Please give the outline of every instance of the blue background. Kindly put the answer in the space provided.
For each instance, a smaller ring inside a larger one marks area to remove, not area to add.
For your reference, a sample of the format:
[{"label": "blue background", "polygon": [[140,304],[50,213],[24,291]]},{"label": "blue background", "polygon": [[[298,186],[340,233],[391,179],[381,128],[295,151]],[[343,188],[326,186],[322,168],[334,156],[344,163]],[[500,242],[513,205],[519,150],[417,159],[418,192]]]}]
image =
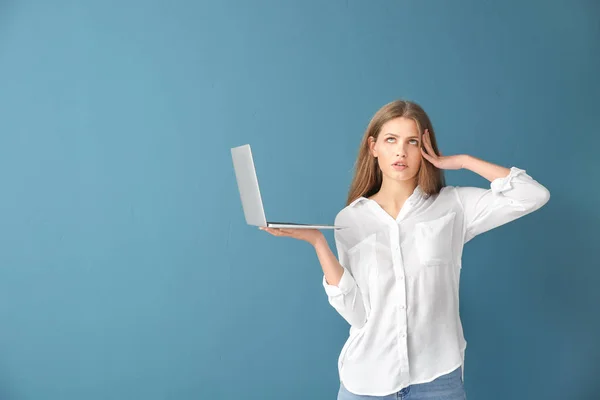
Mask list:
[{"label": "blue background", "polygon": [[[466,389],[472,399],[598,399],[600,281],[599,140],[600,3],[591,0],[511,1],[231,1],[70,1],[0,0],[0,398],[4,400],[211,399],[334,399],[337,392],[337,357],[347,335],[347,324],[328,304],[321,282],[322,274],[314,252],[307,243],[274,237],[245,225],[232,169],[230,146],[252,144],[268,219],[329,224],[344,205],[360,138],[371,116],[385,103],[401,97],[419,102],[431,116],[443,154],[467,153],[502,165],[523,168],[551,191],[551,201],[539,211],[470,241],[462,263],[461,310],[467,340]],[[489,182],[468,171],[447,172],[448,184],[487,187]]]}]

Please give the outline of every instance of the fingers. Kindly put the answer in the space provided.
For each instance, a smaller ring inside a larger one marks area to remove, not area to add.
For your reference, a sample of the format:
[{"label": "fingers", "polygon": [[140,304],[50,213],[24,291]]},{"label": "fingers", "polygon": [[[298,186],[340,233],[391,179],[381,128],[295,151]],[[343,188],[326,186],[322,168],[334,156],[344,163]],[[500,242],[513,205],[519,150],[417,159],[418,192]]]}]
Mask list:
[{"label": "fingers", "polygon": [[428,154],[425,149],[421,148],[421,152],[424,158],[431,162],[433,162],[433,157]]},{"label": "fingers", "polygon": [[433,157],[426,153],[424,149],[421,149],[421,150],[423,157],[433,165],[437,167],[439,167],[439,159],[435,157]]},{"label": "fingers", "polygon": [[427,134],[428,130],[426,129],[423,133],[421,138],[422,146],[419,148],[423,151],[421,152],[426,151],[427,137],[428,136]]},{"label": "fingers", "polygon": [[273,235],[274,236],[291,236],[291,231],[279,228],[260,227],[259,229],[263,230]]},{"label": "fingers", "polygon": [[430,156],[435,157],[436,155],[435,151],[434,151],[431,143],[429,133],[427,129],[425,132],[425,136],[424,145],[426,148],[427,152]]}]

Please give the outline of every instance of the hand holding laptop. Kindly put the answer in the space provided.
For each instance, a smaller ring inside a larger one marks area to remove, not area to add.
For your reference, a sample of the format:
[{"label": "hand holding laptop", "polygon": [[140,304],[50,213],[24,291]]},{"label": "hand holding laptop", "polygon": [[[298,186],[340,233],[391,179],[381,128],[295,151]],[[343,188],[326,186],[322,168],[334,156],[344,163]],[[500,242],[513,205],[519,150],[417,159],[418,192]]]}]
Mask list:
[{"label": "hand holding laptop", "polygon": [[324,237],[323,233],[317,229],[293,229],[285,228],[287,229],[278,228],[260,227],[259,229],[263,230],[275,236],[280,237],[288,237],[300,240],[303,240],[309,243],[313,246],[316,246],[319,240]]}]

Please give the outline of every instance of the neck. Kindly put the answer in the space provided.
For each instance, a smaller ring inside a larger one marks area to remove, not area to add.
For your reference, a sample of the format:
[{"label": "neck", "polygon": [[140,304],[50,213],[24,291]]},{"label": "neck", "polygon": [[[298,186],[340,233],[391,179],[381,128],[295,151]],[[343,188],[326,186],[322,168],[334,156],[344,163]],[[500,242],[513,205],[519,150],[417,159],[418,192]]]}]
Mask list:
[{"label": "neck", "polygon": [[384,179],[380,189],[372,198],[381,204],[385,204],[395,208],[401,208],[404,203],[413,193],[417,185],[416,180],[402,181],[389,181]]}]

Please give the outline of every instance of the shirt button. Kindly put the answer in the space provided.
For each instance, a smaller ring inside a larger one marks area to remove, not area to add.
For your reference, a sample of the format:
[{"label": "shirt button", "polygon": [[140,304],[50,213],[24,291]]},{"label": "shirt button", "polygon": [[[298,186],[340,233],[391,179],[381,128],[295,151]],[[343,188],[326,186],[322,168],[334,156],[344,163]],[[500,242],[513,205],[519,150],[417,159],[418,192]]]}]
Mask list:
[{"label": "shirt button", "polygon": [[404,276],[400,276],[399,280],[400,278],[400,280],[404,280]]},{"label": "shirt button", "polygon": [[403,305],[400,306],[401,309],[405,309],[405,306]]},{"label": "shirt button", "polygon": [[406,334],[402,334],[402,338],[405,338],[406,336]]}]

